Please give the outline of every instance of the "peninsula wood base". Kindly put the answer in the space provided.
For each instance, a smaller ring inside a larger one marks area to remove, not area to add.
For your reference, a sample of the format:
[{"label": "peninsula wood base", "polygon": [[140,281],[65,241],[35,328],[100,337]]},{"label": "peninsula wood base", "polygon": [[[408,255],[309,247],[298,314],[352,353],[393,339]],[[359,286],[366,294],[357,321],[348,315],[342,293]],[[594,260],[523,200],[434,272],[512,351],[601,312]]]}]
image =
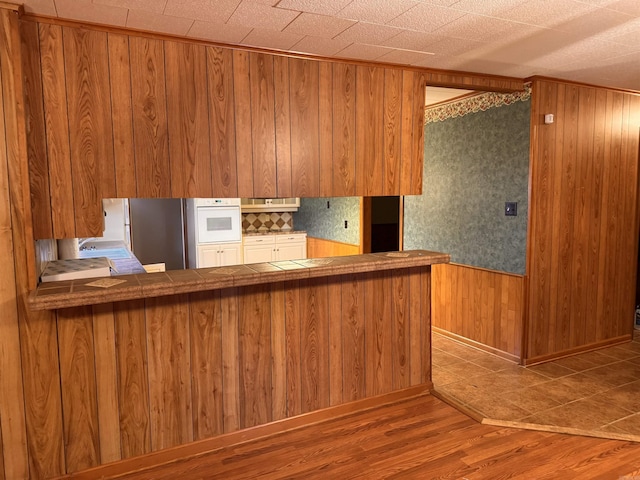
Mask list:
[{"label": "peninsula wood base", "polygon": [[61,477],[59,479],[92,480],[98,478],[105,480],[117,477],[126,473],[141,472],[151,468],[205,455],[220,449],[301,428],[329,420],[348,416],[386,405],[424,395],[428,395],[434,386],[430,382],[425,384],[378,396],[364,399],[277,421],[270,423],[163,450],[93,468]]}]

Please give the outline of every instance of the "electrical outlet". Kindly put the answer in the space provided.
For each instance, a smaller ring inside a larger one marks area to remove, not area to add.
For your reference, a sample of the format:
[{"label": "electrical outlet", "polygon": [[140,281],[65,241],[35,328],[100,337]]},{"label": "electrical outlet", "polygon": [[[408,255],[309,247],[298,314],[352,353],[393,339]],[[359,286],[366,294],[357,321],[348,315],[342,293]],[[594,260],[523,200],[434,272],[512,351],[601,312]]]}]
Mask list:
[{"label": "electrical outlet", "polygon": [[346,219],[344,222],[344,228],[347,229],[348,227],[348,222]]},{"label": "electrical outlet", "polygon": [[517,202],[506,202],[505,205],[505,216],[517,216]]},{"label": "electrical outlet", "polygon": [[327,209],[331,208],[330,207],[330,201],[327,201]]}]

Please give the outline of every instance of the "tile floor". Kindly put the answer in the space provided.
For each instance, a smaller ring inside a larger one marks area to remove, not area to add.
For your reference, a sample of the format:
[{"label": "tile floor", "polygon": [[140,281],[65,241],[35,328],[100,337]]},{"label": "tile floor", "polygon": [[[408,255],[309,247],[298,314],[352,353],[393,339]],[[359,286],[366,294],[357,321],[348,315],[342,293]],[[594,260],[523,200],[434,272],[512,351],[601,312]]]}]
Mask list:
[{"label": "tile floor", "polygon": [[484,418],[486,423],[509,424],[514,422],[521,426],[620,439],[640,441],[640,334],[632,342],[525,368],[514,363],[434,333],[432,355],[433,381],[436,392]]}]

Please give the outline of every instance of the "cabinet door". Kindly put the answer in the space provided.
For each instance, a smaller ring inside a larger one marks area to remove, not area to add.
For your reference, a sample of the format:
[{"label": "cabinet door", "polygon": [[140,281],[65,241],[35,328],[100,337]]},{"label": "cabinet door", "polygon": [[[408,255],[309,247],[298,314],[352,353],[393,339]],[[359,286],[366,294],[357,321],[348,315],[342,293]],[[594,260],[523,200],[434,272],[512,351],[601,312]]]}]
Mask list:
[{"label": "cabinet door", "polygon": [[224,244],[219,246],[219,256],[220,266],[234,265],[241,264],[242,260],[241,253],[242,253],[240,244]]},{"label": "cabinet door", "polygon": [[270,262],[274,260],[274,251],[275,247],[273,243],[268,243],[270,244],[246,245],[244,247],[244,263],[247,264],[255,263]]},{"label": "cabinet door", "polygon": [[282,245],[276,245],[276,260],[291,260],[304,259],[307,257],[306,246],[306,242],[297,242],[293,243],[289,243]]},{"label": "cabinet door", "polygon": [[197,246],[197,262],[198,268],[216,267],[220,265],[219,246],[215,245],[209,246]]}]

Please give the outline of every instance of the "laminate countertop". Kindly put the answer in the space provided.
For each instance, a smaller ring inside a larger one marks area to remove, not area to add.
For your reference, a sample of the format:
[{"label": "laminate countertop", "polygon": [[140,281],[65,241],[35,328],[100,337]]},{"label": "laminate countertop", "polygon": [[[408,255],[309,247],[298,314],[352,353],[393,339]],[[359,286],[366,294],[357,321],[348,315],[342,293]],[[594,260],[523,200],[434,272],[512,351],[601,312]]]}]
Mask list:
[{"label": "laminate countertop", "polygon": [[209,268],[181,270],[103,278],[94,278],[42,283],[29,295],[28,302],[32,310],[50,310],[71,307],[187,293],[310,278],[386,270],[403,269],[450,262],[450,255],[441,253],[422,250],[381,253],[276,262]]}]

